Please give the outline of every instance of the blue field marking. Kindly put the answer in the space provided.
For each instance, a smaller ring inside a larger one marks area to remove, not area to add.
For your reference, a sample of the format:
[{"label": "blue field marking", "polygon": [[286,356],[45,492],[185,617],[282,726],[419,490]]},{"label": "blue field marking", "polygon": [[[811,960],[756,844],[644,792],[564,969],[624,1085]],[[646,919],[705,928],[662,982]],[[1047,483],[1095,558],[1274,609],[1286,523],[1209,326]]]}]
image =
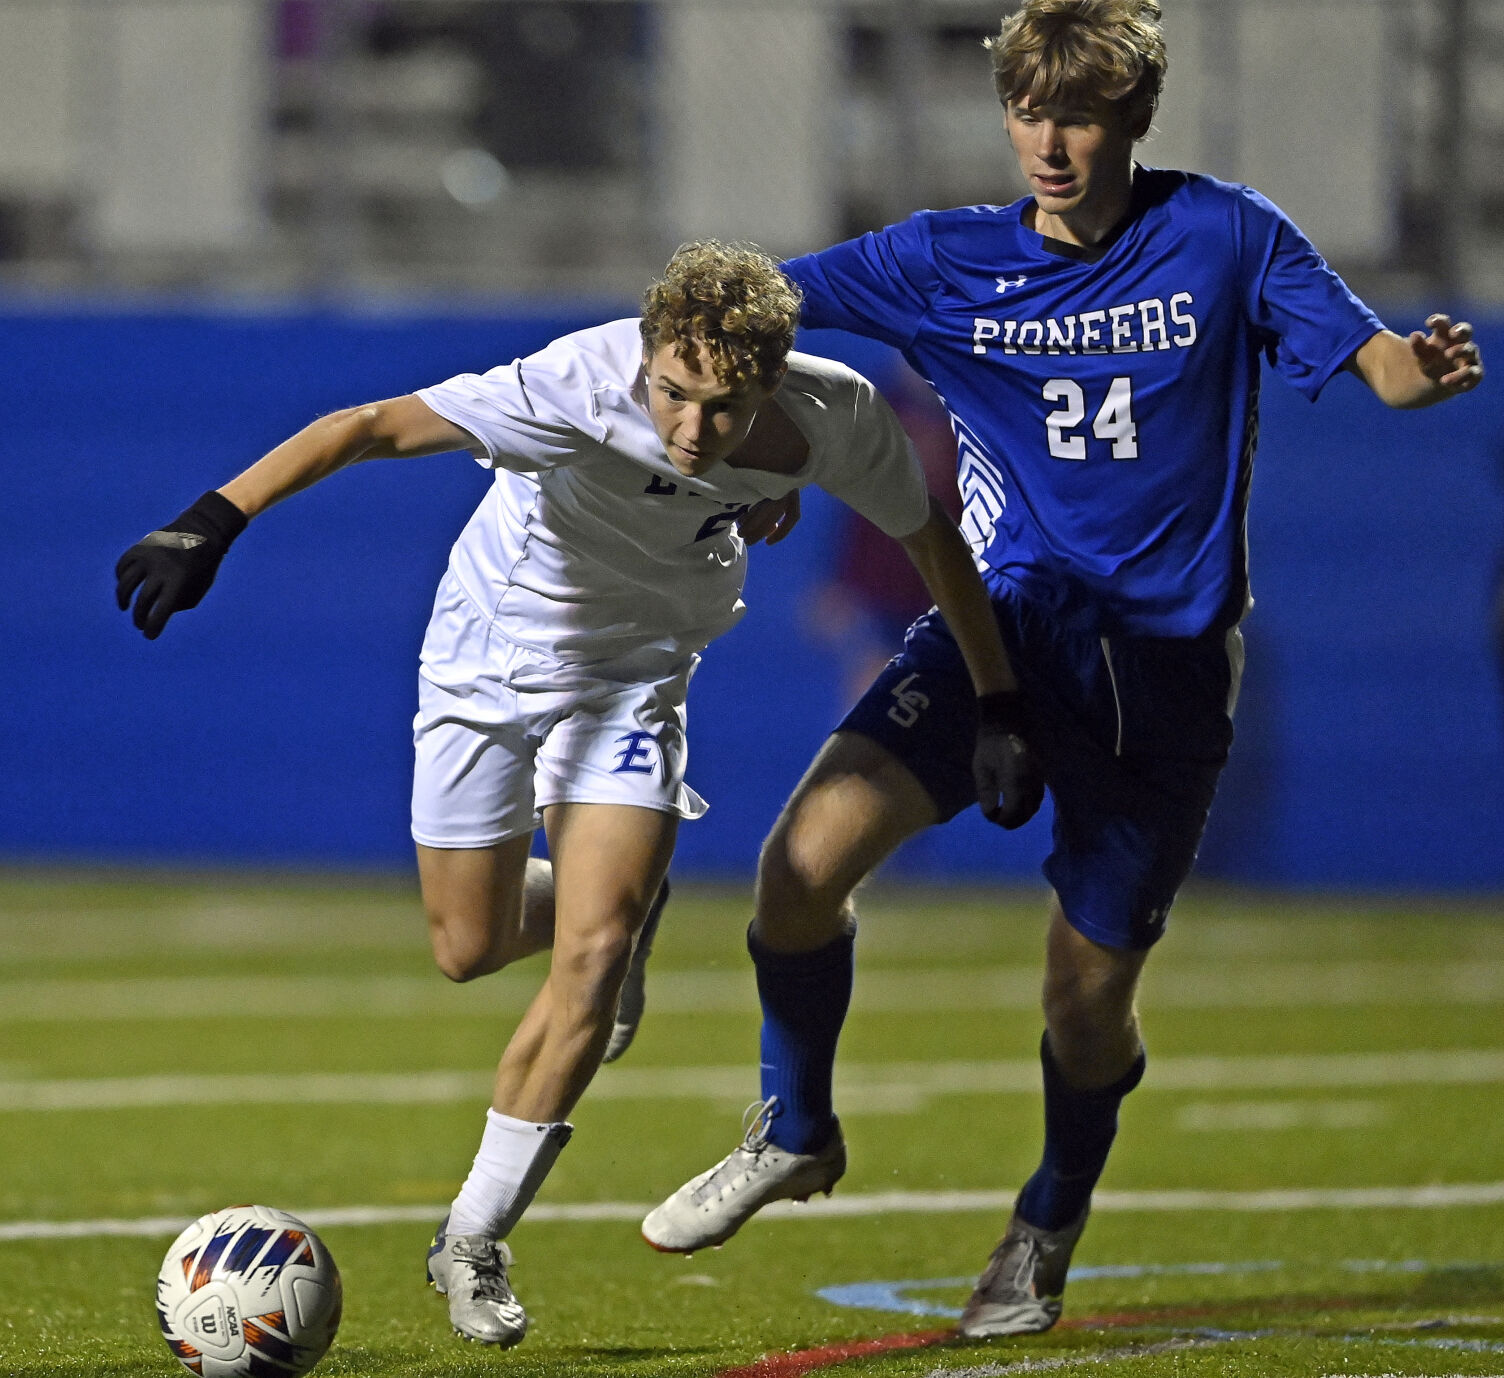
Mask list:
[{"label": "blue field marking", "polygon": [[[869,1282],[834,1285],[816,1289],[815,1296],[835,1306],[910,1315],[958,1318],[962,1308],[907,1294],[915,1292],[929,1292],[974,1285],[974,1276]],[[1176,1264],[1108,1264],[1071,1267],[1067,1276],[1070,1283],[1101,1279],[1128,1279],[1155,1276],[1212,1276],[1282,1271],[1288,1264],[1274,1260],[1192,1262]],[[1356,1273],[1424,1273],[1498,1266],[1489,1262],[1356,1259],[1339,1261],[1329,1266]]]},{"label": "blue field marking", "polygon": [[[950,1278],[870,1282],[830,1286],[816,1290],[816,1297],[838,1306],[924,1316],[960,1317],[961,1308],[905,1294],[915,1291],[929,1291],[974,1285],[975,1276]],[[1072,1267],[1068,1274],[1068,1281],[1082,1281],[1101,1278],[1117,1279],[1167,1275],[1219,1275],[1277,1271],[1287,1266],[1280,1261],[1259,1260],[1235,1262],[1203,1262],[1179,1264],[1123,1264]]]},{"label": "blue field marking", "polygon": [[815,1295],[820,1299],[837,1306],[923,1316],[960,1317],[962,1308],[903,1295],[909,1291],[930,1290],[974,1285],[975,1277],[964,1277],[836,1285],[817,1289]]},{"label": "blue field marking", "polygon": [[1078,1281],[1101,1278],[1130,1278],[1165,1275],[1217,1275],[1277,1271],[1287,1266],[1281,1261],[1259,1260],[1231,1262],[1198,1262],[1166,1265],[1138,1264],[1080,1266],[1069,1268],[1067,1281]]}]

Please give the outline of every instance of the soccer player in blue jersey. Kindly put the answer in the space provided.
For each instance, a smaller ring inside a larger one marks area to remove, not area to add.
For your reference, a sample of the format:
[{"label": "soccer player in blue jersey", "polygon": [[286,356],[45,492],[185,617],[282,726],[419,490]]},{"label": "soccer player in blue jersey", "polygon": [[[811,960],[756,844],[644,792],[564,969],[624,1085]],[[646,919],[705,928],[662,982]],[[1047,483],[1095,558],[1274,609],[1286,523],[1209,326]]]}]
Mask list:
[{"label": "soccer player in blue jersey", "polygon": [[1312,400],[1338,371],[1352,372],[1391,408],[1426,407],[1474,388],[1483,371],[1470,328],[1437,314],[1407,339],[1390,332],[1340,281],[1289,218],[1256,191],[1209,177],[1136,165],[1133,146],[1148,133],[1166,68],[1159,8],[1152,0],[1026,0],[988,45],[1009,139],[1032,194],[1015,204],[930,212],[784,265],[804,294],[804,325],[842,328],[892,344],[943,398],[957,434],[965,530],[986,580],[1022,695],[976,705],[951,633],[933,612],[919,619],[897,655],[821,751],[765,842],[749,939],[763,1009],[762,1104],[741,1146],[648,1215],[643,1234],[659,1249],[686,1251],[722,1241],[766,1201],[830,1190],[845,1168],[844,1142],[831,1103],[831,1067],[852,984],[853,888],[905,838],[978,802],[968,767],[977,726],[1020,735],[1041,764],[1055,807],[1044,997],[1045,1148],[959,1324],[970,1338],[1043,1331],[1058,1319],[1067,1267],[1115,1134],[1119,1105],[1146,1070],[1134,996],[1140,972],[1193,861],[1231,738],[1243,648],[1237,627],[1249,604],[1244,537],[1262,360]]}]

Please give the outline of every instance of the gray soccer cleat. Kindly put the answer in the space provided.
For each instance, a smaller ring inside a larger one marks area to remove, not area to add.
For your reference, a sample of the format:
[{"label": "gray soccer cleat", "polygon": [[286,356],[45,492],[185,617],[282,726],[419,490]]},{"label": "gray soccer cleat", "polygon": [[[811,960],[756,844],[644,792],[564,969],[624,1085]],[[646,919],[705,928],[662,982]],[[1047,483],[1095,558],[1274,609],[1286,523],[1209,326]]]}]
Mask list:
[{"label": "gray soccer cleat", "polygon": [[603,1064],[614,1062],[626,1052],[634,1039],[642,1018],[645,1006],[645,969],[663,910],[670,896],[670,885],[665,877],[650,907],[635,943],[631,959],[619,996],[612,1033],[602,1059]]},{"label": "gray soccer cleat", "polygon": [[480,1235],[448,1236],[448,1217],[439,1226],[427,1256],[428,1281],[448,1300],[449,1317],[456,1334],[462,1338],[506,1348],[523,1340],[528,1326],[527,1315],[510,1288],[507,1270],[513,1259],[506,1243]]},{"label": "gray soccer cleat", "polygon": [[961,1317],[957,1334],[974,1339],[1044,1332],[1059,1320],[1070,1258],[1086,1224],[1089,1207],[1073,1224],[1052,1232],[1030,1225],[1014,1213],[1003,1238],[993,1252]]},{"label": "gray soccer cleat", "polygon": [[846,1150],[838,1121],[828,1144],[816,1153],[792,1154],[768,1142],[768,1131],[777,1106],[776,1096],[750,1106],[744,1119],[744,1142],[715,1166],[691,1180],[655,1209],[643,1220],[642,1235],[658,1251],[687,1253],[724,1243],[762,1206],[780,1199],[806,1200],[817,1191],[828,1196],[846,1169]]}]

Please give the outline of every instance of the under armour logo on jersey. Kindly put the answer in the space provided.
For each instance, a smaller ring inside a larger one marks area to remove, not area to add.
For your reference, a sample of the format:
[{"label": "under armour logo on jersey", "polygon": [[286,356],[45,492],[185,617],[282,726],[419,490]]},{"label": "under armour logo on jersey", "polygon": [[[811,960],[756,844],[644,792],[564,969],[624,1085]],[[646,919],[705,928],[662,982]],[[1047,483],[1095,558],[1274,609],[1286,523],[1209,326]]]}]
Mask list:
[{"label": "under armour logo on jersey", "polygon": [[651,775],[654,771],[653,752],[657,740],[652,732],[638,730],[623,735],[615,740],[626,745],[617,753],[617,764],[611,773],[638,773]]},{"label": "under armour logo on jersey", "polygon": [[1027,276],[1021,275],[1016,278],[998,277],[996,281],[996,294],[1003,295],[1009,287],[1022,287],[1027,281]]}]

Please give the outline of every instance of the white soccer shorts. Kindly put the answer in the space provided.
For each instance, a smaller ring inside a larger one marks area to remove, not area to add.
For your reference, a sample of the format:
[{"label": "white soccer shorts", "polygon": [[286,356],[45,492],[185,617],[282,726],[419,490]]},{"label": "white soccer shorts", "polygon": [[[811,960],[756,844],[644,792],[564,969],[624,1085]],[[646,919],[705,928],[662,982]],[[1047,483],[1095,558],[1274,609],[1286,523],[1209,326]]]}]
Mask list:
[{"label": "white soccer shorts", "polygon": [[543,807],[568,802],[633,805],[694,819],[709,806],[683,782],[687,761],[685,697],[698,656],[681,657],[654,678],[626,680],[587,677],[577,667],[549,664],[546,656],[506,640],[490,626],[448,576],[440,589],[422,652],[418,712],[414,720],[415,768],[412,801],[412,835],[421,845],[449,849],[486,847],[538,828]]}]

